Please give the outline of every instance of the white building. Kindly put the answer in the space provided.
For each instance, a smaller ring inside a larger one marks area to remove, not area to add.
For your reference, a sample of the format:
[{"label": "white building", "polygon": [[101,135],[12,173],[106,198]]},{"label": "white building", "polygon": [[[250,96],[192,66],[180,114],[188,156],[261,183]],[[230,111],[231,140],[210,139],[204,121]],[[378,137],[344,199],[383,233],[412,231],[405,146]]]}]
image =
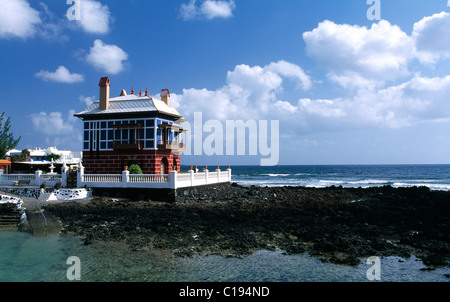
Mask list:
[{"label": "white building", "polygon": [[[81,159],[81,153],[78,154],[68,150],[58,150],[56,146],[52,146],[45,149],[37,148],[29,149],[30,155],[27,162],[32,162],[51,163],[47,160],[47,156],[52,154],[59,155],[61,159],[55,160],[55,163],[60,164],[66,163],[66,165],[75,165],[80,163]],[[7,157],[11,157],[15,155],[22,155],[22,150],[13,149],[7,152]]]}]

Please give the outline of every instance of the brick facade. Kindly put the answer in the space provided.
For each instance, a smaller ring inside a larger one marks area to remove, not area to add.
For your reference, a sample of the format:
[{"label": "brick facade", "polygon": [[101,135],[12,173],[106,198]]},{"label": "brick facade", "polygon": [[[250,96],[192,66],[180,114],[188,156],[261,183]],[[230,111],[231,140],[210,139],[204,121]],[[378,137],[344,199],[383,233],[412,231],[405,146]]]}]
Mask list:
[{"label": "brick facade", "polygon": [[[140,166],[144,174],[167,174],[174,170],[180,173],[180,155],[175,154],[169,150],[145,150],[141,151],[107,151],[93,152],[91,157],[90,152],[83,152],[83,164],[86,174],[120,174],[125,168],[125,166],[131,166],[132,164],[136,164]],[[164,162],[165,171],[161,171],[161,162]]]}]

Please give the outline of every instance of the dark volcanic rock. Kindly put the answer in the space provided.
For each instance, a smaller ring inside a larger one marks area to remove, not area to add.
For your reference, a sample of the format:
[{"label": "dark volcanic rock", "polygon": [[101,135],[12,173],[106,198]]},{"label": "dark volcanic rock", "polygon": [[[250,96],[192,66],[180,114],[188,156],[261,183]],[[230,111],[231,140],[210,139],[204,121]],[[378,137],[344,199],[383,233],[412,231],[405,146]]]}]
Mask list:
[{"label": "dark volcanic rock", "polygon": [[450,262],[450,192],[433,192],[426,188],[400,188],[384,187],[363,189],[334,187],[326,188],[283,187],[279,188],[243,187],[234,184],[197,188],[184,195],[180,203],[166,203],[150,201],[123,201],[102,197],[96,198],[91,203],[83,204],[74,202],[49,205],[45,208],[60,218],[64,226],[63,233],[85,236],[85,245],[97,240],[126,241],[132,249],[169,249],[182,256],[208,252],[225,256],[243,256],[260,249],[273,249],[277,247],[289,253],[308,253],[322,260],[341,264],[358,265],[361,258],[373,256],[395,256],[408,257],[414,254],[430,266],[448,266]]}]

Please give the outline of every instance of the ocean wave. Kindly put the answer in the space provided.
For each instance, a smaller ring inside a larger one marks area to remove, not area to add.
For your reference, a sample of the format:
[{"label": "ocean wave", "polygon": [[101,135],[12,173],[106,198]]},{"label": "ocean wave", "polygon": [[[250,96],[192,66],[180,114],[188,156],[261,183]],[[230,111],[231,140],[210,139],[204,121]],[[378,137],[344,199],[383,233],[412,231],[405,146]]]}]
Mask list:
[{"label": "ocean wave", "polygon": [[418,187],[422,187],[420,186],[431,188],[429,189],[433,190],[450,191],[450,184],[429,183],[411,183],[395,182],[393,185],[393,187],[411,187],[415,186]]},{"label": "ocean wave", "polygon": [[271,187],[294,186],[302,186],[312,188],[324,188],[334,186],[340,186],[350,188],[364,187],[363,188],[384,186],[386,185],[390,185],[394,187],[411,187],[416,186],[418,187],[423,186],[428,187],[432,190],[450,191],[450,184],[445,184],[433,182],[407,182],[397,181],[395,182],[387,180],[373,180],[375,179],[367,180],[352,181],[340,180],[311,180],[290,178],[292,179],[235,179],[236,182],[244,186],[249,186],[253,185],[262,187],[267,186]]}]

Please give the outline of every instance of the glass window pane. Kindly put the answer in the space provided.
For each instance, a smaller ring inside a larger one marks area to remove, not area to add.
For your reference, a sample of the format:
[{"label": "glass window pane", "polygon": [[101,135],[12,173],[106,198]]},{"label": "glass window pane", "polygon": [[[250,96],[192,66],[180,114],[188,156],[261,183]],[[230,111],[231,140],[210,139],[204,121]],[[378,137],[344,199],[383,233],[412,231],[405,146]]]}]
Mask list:
[{"label": "glass window pane", "polygon": [[106,136],[107,133],[106,130],[101,130],[101,140],[106,140],[107,139]]},{"label": "glass window pane", "polygon": [[152,128],[148,128],[145,130],[146,134],[146,139],[153,139],[154,137],[154,129]]},{"label": "glass window pane", "polygon": [[122,139],[126,139],[124,140],[128,139],[128,129],[122,129]]}]

